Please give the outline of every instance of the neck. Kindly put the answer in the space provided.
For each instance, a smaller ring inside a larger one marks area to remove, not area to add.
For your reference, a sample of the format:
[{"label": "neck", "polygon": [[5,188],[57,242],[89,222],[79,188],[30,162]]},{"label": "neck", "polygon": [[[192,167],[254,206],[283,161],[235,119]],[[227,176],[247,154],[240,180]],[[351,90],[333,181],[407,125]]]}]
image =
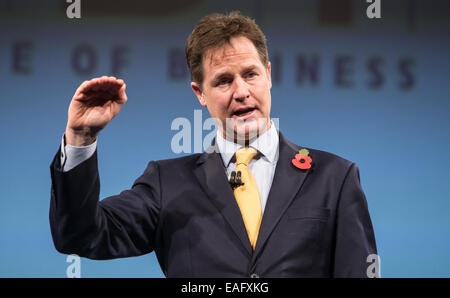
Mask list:
[{"label": "neck", "polygon": [[264,126],[264,129],[260,130],[260,129],[254,132],[249,132],[247,133],[243,136],[242,134],[238,134],[234,129],[229,129],[231,130],[225,129],[226,130],[221,129],[222,133],[222,137],[227,140],[233,142],[237,144],[241,144],[245,146],[248,146],[251,142],[255,140],[268,131],[271,127],[271,121],[268,121],[267,125]]}]

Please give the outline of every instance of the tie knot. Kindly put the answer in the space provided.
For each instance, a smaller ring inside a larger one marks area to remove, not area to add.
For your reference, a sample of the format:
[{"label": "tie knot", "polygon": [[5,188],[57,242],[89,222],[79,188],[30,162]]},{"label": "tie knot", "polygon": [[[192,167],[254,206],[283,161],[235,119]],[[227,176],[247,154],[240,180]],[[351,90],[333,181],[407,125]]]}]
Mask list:
[{"label": "tie knot", "polygon": [[248,165],[248,164],[255,156],[258,152],[257,150],[251,147],[244,147],[236,151],[235,155],[236,157],[236,165],[243,164],[245,164],[247,167]]}]

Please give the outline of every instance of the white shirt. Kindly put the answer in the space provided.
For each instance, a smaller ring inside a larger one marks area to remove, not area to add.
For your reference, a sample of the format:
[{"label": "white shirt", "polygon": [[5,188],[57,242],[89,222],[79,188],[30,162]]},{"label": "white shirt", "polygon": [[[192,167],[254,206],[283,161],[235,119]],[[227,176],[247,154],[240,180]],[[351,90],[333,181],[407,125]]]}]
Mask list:
[{"label": "white shirt", "polygon": [[[248,166],[249,169],[256,181],[261,201],[262,212],[264,213],[265,208],[272,183],[279,154],[279,136],[274,124],[272,123],[270,129],[256,139],[249,143],[249,146],[255,148],[259,152],[250,162]],[[230,178],[231,174],[236,168],[236,163],[234,155],[236,151],[243,147],[243,145],[235,143],[226,139],[218,132],[216,136],[216,142],[224,164],[226,168],[228,180]]]},{"label": "white shirt", "polygon": [[[250,162],[248,166],[250,171],[254,177],[257,185],[261,201],[262,213],[264,211],[269,193],[272,183],[275,170],[279,155],[279,135],[272,121],[270,129],[249,144],[249,146],[255,148],[259,152]],[[79,147],[66,144],[63,135],[61,145],[61,164],[64,172],[67,172],[91,157],[95,152],[97,144],[97,140],[91,145]],[[243,146],[225,139],[218,130],[216,137],[216,143],[227,171],[227,177],[230,178],[232,171],[235,171],[236,165],[234,153]]]},{"label": "white shirt", "polygon": [[65,137],[63,134],[61,145],[61,163],[63,172],[67,172],[91,157],[94,153],[96,149],[97,145],[97,138],[94,143],[87,146],[73,146],[65,143]]}]

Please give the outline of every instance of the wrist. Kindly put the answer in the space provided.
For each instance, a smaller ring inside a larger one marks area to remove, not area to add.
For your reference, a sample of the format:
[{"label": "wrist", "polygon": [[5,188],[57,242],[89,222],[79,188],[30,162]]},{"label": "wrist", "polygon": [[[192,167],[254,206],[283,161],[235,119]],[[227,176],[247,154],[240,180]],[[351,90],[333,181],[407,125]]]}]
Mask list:
[{"label": "wrist", "polygon": [[88,146],[92,144],[96,141],[97,135],[92,135],[89,131],[81,130],[76,130],[68,128],[66,128],[65,135],[65,141],[66,145],[77,146],[77,147]]}]

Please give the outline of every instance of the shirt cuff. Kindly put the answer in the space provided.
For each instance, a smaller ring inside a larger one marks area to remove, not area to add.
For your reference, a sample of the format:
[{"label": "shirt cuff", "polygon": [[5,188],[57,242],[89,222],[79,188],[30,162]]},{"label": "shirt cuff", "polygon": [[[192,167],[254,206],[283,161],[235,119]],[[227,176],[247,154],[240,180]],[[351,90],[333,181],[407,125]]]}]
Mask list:
[{"label": "shirt cuff", "polygon": [[63,172],[67,172],[74,168],[91,157],[94,153],[97,147],[97,139],[94,143],[87,146],[73,146],[65,143],[65,136],[63,133],[61,144],[61,165]]}]

